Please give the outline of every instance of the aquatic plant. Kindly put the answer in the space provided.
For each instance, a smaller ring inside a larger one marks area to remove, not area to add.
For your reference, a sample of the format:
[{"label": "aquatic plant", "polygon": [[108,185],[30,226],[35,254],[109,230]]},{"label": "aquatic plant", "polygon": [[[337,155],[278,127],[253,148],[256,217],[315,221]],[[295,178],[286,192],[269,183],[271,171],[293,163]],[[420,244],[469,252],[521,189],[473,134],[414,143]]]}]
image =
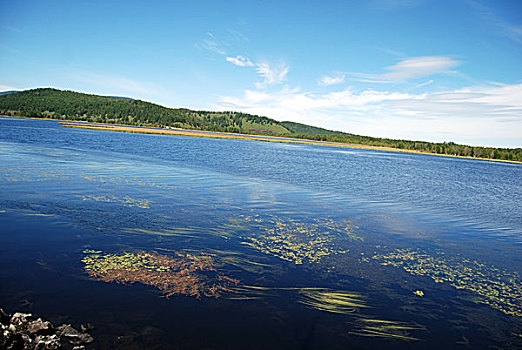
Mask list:
[{"label": "aquatic plant", "polygon": [[325,289],[306,288],[302,288],[298,290],[301,297],[299,302],[315,309],[332,313],[345,314],[355,312],[359,308],[368,308],[362,295],[354,292],[341,291]]},{"label": "aquatic plant", "polygon": [[63,171],[57,170],[47,170],[39,169],[39,171],[35,171],[34,169],[26,168],[22,168],[14,169],[10,168],[0,167],[0,181],[14,182],[37,181],[45,181],[61,179],[71,177]]},{"label": "aquatic plant", "polygon": [[230,295],[226,298],[236,300],[245,300],[262,299],[269,296],[276,296],[275,292],[280,288],[272,288],[259,286],[239,285],[238,286],[232,287],[232,289],[236,295]]},{"label": "aquatic plant", "polygon": [[270,264],[262,263],[256,260],[252,256],[248,255],[243,252],[235,251],[229,251],[214,249],[210,249],[207,251],[218,256],[219,256],[221,262],[235,267],[254,274],[259,275],[263,274],[264,272],[271,271],[273,272],[274,266]]},{"label": "aquatic plant", "polygon": [[127,185],[148,187],[155,188],[170,190],[174,190],[179,188],[179,186],[166,184],[167,183],[155,182],[141,179],[140,177],[126,175],[125,177],[112,175],[98,174],[82,174],[81,177],[85,180],[107,184],[122,184]]},{"label": "aquatic plant", "polygon": [[477,294],[481,303],[486,304],[509,315],[522,317],[522,282],[518,273],[513,273],[473,260],[448,257],[440,251],[435,257],[419,250],[405,249],[398,249],[390,253],[374,255],[371,259],[382,265],[400,268],[415,276],[429,276],[437,283],[446,283],[457,289],[466,290]]},{"label": "aquatic plant", "polygon": [[348,334],[368,337],[373,337],[395,339],[409,341],[420,340],[410,334],[413,331],[426,331],[425,327],[415,323],[411,323],[367,318],[360,318],[356,321],[354,329],[353,328]]},{"label": "aquatic plant", "polygon": [[353,240],[362,240],[362,237],[356,235],[353,231],[353,225],[347,221],[336,222],[330,219],[316,219],[309,222],[302,222],[288,218],[288,219],[272,216],[262,217],[257,215],[243,217],[244,221],[253,225],[255,229],[252,235],[244,238],[242,244],[249,246],[262,252],[296,264],[311,263],[319,262],[324,257],[329,255],[346,253],[347,251],[338,248],[335,244],[335,240],[341,240],[347,237]]},{"label": "aquatic plant", "polygon": [[87,249],[83,251],[86,255],[82,260],[85,270],[92,278],[106,282],[131,283],[139,283],[156,287],[167,297],[178,295],[194,296],[198,298],[202,296],[219,298],[223,293],[229,292],[233,293],[232,287],[237,285],[239,281],[216,271],[218,266],[213,255],[203,253],[196,255],[188,253],[174,252],[175,256],[162,255],[156,252],[126,252],[119,254],[105,254],[101,251]]},{"label": "aquatic plant", "polygon": [[120,203],[127,207],[137,207],[145,209],[149,209],[152,202],[150,200],[142,199],[135,199],[128,196],[123,197],[119,197],[111,195],[104,195],[98,196],[92,195],[82,196],[83,201],[92,200],[101,202],[114,203]]}]

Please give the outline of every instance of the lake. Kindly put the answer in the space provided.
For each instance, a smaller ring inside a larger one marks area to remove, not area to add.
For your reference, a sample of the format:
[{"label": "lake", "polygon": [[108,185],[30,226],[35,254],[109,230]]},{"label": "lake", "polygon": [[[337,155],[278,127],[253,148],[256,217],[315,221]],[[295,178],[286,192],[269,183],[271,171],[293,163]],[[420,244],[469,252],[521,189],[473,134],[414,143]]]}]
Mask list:
[{"label": "lake", "polygon": [[96,349],[353,349],[522,348],[522,165],[424,155],[269,142],[152,135],[61,128],[56,121],[9,118],[0,118],[0,306],[9,312],[29,311],[56,324],[92,322]]}]

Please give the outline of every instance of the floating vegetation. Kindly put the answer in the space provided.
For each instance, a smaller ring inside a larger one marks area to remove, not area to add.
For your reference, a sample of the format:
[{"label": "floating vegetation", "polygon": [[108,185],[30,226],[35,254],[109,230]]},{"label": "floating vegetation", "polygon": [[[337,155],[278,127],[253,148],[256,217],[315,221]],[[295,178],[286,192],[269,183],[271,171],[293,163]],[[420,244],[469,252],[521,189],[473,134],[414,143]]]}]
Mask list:
[{"label": "floating vegetation", "polygon": [[234,293],[232,288],[240,282],[217,272],[218,265],[214,255],[202,253],[198,255],[176,252],[174,256],[163,255],[156,252],[139,252],[135,253],[127,252],[120,254],[105,254],[101,251],[87,249],[83,251],[86,256],[81,260],[85,264],[84,268],[90,277],[107,282],[130,283],[139,283],[156,287],[167,297],[178,295],[194,296],[198,298],[202,296],[219,298],[224,293]]},{"label": "floating vegetation", "polygon": [[149,209],[152,202],[150,200],[140,199],[135,199],[128,196],[122,197],[118,197],[111,195],[106,196],[104,195],[100,196],[88,195],[82,197],[83,201],[92,200],[101,202],[116,203],[120,203],[128,207],[137,207],[145,209]]},{"label": "floating vegetation", "polygon": [[413,336],[410,332],[417,331],[426,331],[425,327],[420,324],[385,320],[360,318],[356,322],[354,329],[349,332],[349,334],[367,337],[372,337],[396,339],[408,341],[415,341],[420,339]]},{"label": "floating vegetation", "polygon": [[340,291],[325,289],[302,288],[299,291],[301,298],[299,302],[315,309],[332,313],[343,314],[353,313],[359,308],[364,308],[368,307],[362,295],[352,292]]},{"label": "floating vegetation", "polygon": [[341,240],[347,237],[353,240],[363,241],[362,237],[356,235],[353,231],[354,227],[352,223],[348,221],[344,221],[336,222],[330,219],[316,219],[310,222],[301,222],[289,219],[284,219],[272,216],[268,216],[266,220],[258,215],[244,217],[244,221],[253,225],[256,229],[253,236],[245,237],[242,244],[246,245],[265,253],[296,264],[311,263],[318,262],[322,258],[329,255],[346,253],[348,250],[342,250],[337,248],[334,243],[335,240]]},{"label": "floating vegetation", "polygon": [[139,186],[170,190],[177,189],[179,186],[170,185],[163,183],[159,183],[155,182],[145,181],[137,177],[131,177],[127,176],[125,177],[110,175],[94,174],[85,174],[80,176],[87,181],[95,182],[113,184],[137,185]]},{"label": "floating vegetation", "polygon": [[522,317],[522,283],[518,273],[511,273],[476,261],[446,257],[442,252],[433,257],[423,252],[409,249],[398,249],[390,254],[374,255],[371,259],[385,266],[392,266],[403,269],[413,275],[420,276],[428,276],[438,283],[447,283],[457,289],[464,289],[480,295],[480,302],[488,305],[509,315]]},{"label": "floating vegetation", "polygon": [[37,181],[46,181],[67,178],[68,176],[64,171],[54,170],[46,170],[40,169],[39,171],[35,171],[32,169],[22,169],[0,168],[0,181],[16,182]]},{"label": "floating vegetation", "polygon": [[413,292],[413,294],[419,296],[419,297],[423,297],[424,296],[424,292],[421,290],[417,290]]}]

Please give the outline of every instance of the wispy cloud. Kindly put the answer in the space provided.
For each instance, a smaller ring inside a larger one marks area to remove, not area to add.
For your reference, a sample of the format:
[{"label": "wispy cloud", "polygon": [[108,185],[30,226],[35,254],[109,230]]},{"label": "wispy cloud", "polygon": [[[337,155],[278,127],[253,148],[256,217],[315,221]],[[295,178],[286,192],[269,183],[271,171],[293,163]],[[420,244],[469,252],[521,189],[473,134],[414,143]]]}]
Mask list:
[{"label": "wispy cloud", "polygon": [[229,29],[221,35],[216,35],[209,31],[205,33],[205,37],[199,42],[195,43],[195,47],[223,56],[227,55],[228,51],[232,51],[234,46],[243,42],[249,41],[248,37],[240,30],[233,29]]},{"label": "wispy cloud", "polygon": [[318,80],[318,84],[322,86],[327,86],[339,84],[344,82],[346,77],[346,74],[342,73],[337,73],[335,74],[330,76],[326,75],[324,75]]},{"label": "wispy cloud", "polygon": [[387,72],[382,74],[351,73],[356,77],[354,80],[372,83],[388,83],[405,81],[441,73],[450,73],[452,68],[459,66],[460,62],[444,56],[422,56],[403,59],[394,65],[386,68]]},{"label": "wispy cloud", "polygon": [[256,70],[258,74],[262,79],[261,81],[256,81],[255,85],[258,89],[262,89],[283,83],[286,79],[289,71],[289,67],[283,62],[275,65],[267,62],[263,62],[256,65]]},{"label": "wispy cloud", "polygon": [[22,30],[20,28],[6,25],[5,24],[1,24],[0,27],[1,28],[4,30],[6,30],[15,33],[22,33]]},{"label": "wispy cloud", "polygon": [[249,41],[249,39],[242,31],[234,29],[228,29],[228,34],[231,41],[240,42]]},{"label": "wispy cloud", "polygon": [[254,83],[257,89],[261,90],[282,84],[286,81],[289,70],[289,68],[287,64],[283,62],[277,64],[266,62],[255,63],[245,56],[238,55],[235,57],[226,57],[226,61],[240,67],[248,67],[255,68],[257,74],[260,79]]},{"label": "wispy cloud", "polygon": [[123,94],[132,94],[130,97],[139,96],[166,96],[166,91],[158,85],[151,82],[141,81],[126,77],[110,74],[103,74],[81,71],[73,71],[70,75],[73,80],[96,87],[105,93],[116,94],[116,95]]},{"label": "wispy cloud", "polygon": [[255,65],[247,58],[240,55],[235,56],[237,57],[228,57],[227,56],[226,61],[231,63],[237,66],[242,67],[254,67]]},{"label": "wispy cloud", "polygon": [[0,85],[0,92],[6,91],[21,90],[12,86],[4,85]]},{"label": "wispy cloud", "polygon": [[376,11],[388,12],[392,12],[404,10],[422,5],[427,0],[368,0],[367,5],[371,8]]},{"label": "wispy cloud", "polygon": [[511,23],[504,19],[500,17],[492,10],[488,7],[478,1],[468,0],[468,2],[472,7],[484,20],[488,24],[496,28],[501,33],[505,36],[509,38],[517,43],[522,43],[522,23],[516,24]]},{"label": "wispy cloud", "polygon": [[375,49],[382,52],[392,56],[399,57],[405,57],[406,55],[405,53],[395,50],[384,47],[374,47],[374,49]]},{"label": "wispy cloud", "polygon": [[237,110],[249,113],[268,116],[280,120],[290,120],[365,135],[434,141],[452,141],[487,145],[492,138],[511,140],[504,143],[498,140],[496,146],[522,146],[522,84],[516,85],[498,85],[474,86],[467,88],[435,93],[402,93],[369,89],[358,91],[347,89],[325,93],[311,93],[285,87],[276,92],[246,90],[243,96],[222,96],[216,108]]},{"label": "wispy cloud", "polygon": [[205,38],[203,39],[199,42],[194,44],[195,47],[204,50],[217,54],[222,55],[222,56],[227,54],[226,50],[223,43],[222,43],[215,38],[214,34],[210,32],[206,32],[205,34]]},{"label": "wispy cloud", "polygon": [[424,87],[432,84],[433,82],[434,84],[434,80],[428,80],[430,81],[423,82],[416,85],[412,88],[410,89],[412,90]]}]

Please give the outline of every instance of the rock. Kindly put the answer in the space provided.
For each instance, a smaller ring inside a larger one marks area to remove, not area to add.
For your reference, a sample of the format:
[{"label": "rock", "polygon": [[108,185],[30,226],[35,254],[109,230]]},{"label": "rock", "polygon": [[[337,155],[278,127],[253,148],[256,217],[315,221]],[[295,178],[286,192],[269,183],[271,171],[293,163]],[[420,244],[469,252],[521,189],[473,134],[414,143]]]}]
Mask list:
[{"label": "rock", "polygon": [[81,333],[69,324],[64,324],[56,328],[59,332],[60,336],[71,338],[78,337]]},{"label": "rock", "polygon": [[81,332],[86,332],[90,330],[94,329],[94,325],[92,325],[92,324],[88,322],[84,324],[81,324],[80,329],[83,331]]},{"label": "rock", "polygon": [[58,336],[54,334],[52,335],[44,336],[40,335],[35,338],[34,345],[34,349],[37,350],[57,350],[62,348],[60,340]]},{"label": "rock", "polygon": [[60,336],[66,338],[70,343],[75,345],[88,344],[95,340],[89,334],[80,332],[74,328],[69,324],[65,324],[58,327],[59,332]]},{"label": "rock", "polygon": [[4,331],[3,336],[3,338],[0,344],[2,344],[2,349],[11,350],[23,350],[24,348],[24,341],[21,334],[14,333],[9,331]]},{"label": "rock", "polygon": [[11,323],[16,325],[17,324],[25,323],[26,322],[34,319],[33,314],[25,314],[21,312],[15,312],[13,316],[11,316]]},{"label": "rock", "polygon": [[88,323],[81,325],[82,333],[69,324],[65,324],[55,329],[51,322],[42,320],[41,318],[36,319],[32,314],[17,312],[10,317],[0,308],[0,350],[48,350],[71,349],[71,345],[64,343],[67,341],[74,346],[73,349],[78,350],[85,350],[84,344],[89,344],[94,341],[93,337],[84,331],[95,328],[92,324]]},{"label": "rock", "polygon": [[5,313],[3,309],[0,308],[0,323],[4,325],[8,325],[10,320],[9,316]]},{"label": "rock", "polygon": [[27,331],[32,334],[46,335],[50,335],[54,333],[55,331],[53,325],[48,321],[44,321],[40,318],[36,319],[38,320],[32,321],[27,325]]},{"label": "rock", "polygon": [[32,314],[28,313],[21,313],[17,312],[11,317],[10,322],[11,324],[16,326],[20,326],[24,325],[29,321],[34,319]]}]

